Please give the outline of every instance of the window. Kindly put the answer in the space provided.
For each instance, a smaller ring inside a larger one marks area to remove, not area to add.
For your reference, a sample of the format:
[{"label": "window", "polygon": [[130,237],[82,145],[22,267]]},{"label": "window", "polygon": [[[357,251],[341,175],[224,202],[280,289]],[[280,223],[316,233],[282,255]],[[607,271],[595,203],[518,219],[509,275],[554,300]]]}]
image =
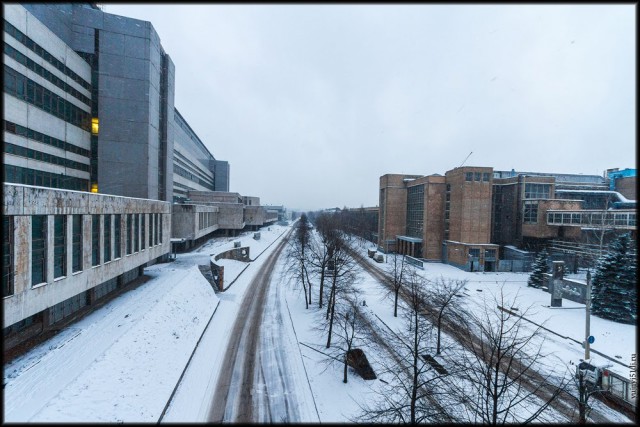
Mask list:
[{"label": "window", "polygon": [[55,215],[54,218],[54,278],[62,277],[66,275],[66,215]]},{"label": "window", "polygon": [[480,182],[481,180],[481,173],[479,172],[475,172],[474,174],[475,178],[475,182],[476,181]]},{"label": "window", "polygon": [[145,250],[146,246],[146,233],[145,220],[146,214],[140,214],[141,220],[141,250]]},{"label": "window", "polygon": [[133,234],[134,248],[134,252],[138,252],[139,250],[139,214],[134,214],[134,221]]},{"label": "window", "polygon": [[126,254],[129,255],[132,253],[132,215],[127,213],[126,218],[127,222],[126,227]]},{"label": "window", "polygon": [[627,225],[628,214],[624,213],[620,214],[616,213],[615,215],[614,213],[614,225],[618,226],[622,226]]},{"label": "window", "polygon": [[158,244],[160,243],[159,236],[160,226],[159,222],[160,214],[155,214],[156,219],[155,220],[156,225],[155,234],[156,232],[155,240],[156,244]]},{"label": "window", "polygon": [[489,182],[489,173],[486,172],[482,174],[482,181],[485,182]]},{"label": "window", "polygon": [[150,214],[149,216],[150,228],[150,246],[154,246],[157,244],[156,235],[156,226],[157,228],[156,214]]},{"label": "window", "polygon": [[494,258],[495,258],[496,254],[496,250],[494,249],[486,249],[485,252],[485,259]]},{"label": "window", "polygon": [[474,258],[479,258],[480,254],[480,249],[478,248],[470,248],[469,251],[469,255]]},{"label": "window", "polygon": [[526,183],[525,186],[525,194],[524,199],[536,199],[541,198],[545,199],[549,198],[550,194],[550,184],[546,184]]},{"label": "window", "polygon": [[466,172],[465,177],[465,181],[473,181],[473,172]]},{"label": "window", "polygon": [[72,272],[82,271],[83,267],[83,261],[82,257],[83,247],[83,232],[82,228],[83,226],[82,215],[73,215],[72,220]]},{"label": "window", "polygon": [[92,215],[92,266],[100,265],[100,215]]},{"label": "window", "polygon": [[111,261],[111,214],[104,214],[104,227],[103,231],[104,237],[104,262]]},{"label": "window", "polygon": [[538,202],[524,202],[524,212],[523,221],[524,223],[535,224],[537,223],[538,207]]},{"label": "window", "polygon": [[14,294],[13,265],[14,238],[13,233],[14,228],[13,223],[13,216],[3,216],[3,236],[5,236],[3,240],[3,246],[2,257],[3,261],[2,266],[2,280],[3,292],[2,296],[6,297]]},{"label": "window", "polygon": [[46,254],[47,226],[47,215],[35,215],[31,217],[32,227],[32,273],[31,277],[32,281],[32,286],[46,282],[46,263],[47,259]]},{"label": "window", "polygon": [[114,217],[114,259],[117,259],[121,257],[121,215],[117,213]]}]

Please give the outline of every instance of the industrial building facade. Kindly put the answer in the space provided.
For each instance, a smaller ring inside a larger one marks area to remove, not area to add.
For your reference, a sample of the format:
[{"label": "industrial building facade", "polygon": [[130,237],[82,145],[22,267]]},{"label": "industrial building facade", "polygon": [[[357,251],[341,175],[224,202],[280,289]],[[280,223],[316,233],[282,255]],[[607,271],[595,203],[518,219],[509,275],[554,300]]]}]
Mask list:
[{"label": "industrial building facade", "polygon": [[[242,197],[234,218],[224,217],[228,205],[205,204],[190,208],[176,202],[184,202],[190,192],[229,192],[229,162],[216,160],[174,105],[175,67],[150,22],[104,13],[95,4],[30,3],[26,4],[4,4],[4,153],[3,236],[9,236],[3,242],[3,325],[5,350],[51,328],[119,289],[125,288],[143,273],[145,266],[169,259],[172,237],[195,244],[225,226],[224,219],[234,227],[245,224]],[[256,227],[272,221],[258,212],[251,217]],[[177,236],[172,235],[174,210],[183,227],[176,227]]]},{"label": "industrial building facade", "polygon": [[525,251],[537,251],[554,239],[588,242],[594,228],[611,230],[636,232],[635,200],[626,198],[622,191],[629,196],[635,193],[635,170],[609,171],[608,177],[593,175],[552,174],[535,172],[495,171],[490,167],[467,166],[447,171],[444,176],[436,174],[426,176],[391,174],[380,176],[379,202],[378,249],[385,252],[395,252],[426,260],[446,262],[469,271],[496,271],[500,269],[500,253],[510,254]]}]

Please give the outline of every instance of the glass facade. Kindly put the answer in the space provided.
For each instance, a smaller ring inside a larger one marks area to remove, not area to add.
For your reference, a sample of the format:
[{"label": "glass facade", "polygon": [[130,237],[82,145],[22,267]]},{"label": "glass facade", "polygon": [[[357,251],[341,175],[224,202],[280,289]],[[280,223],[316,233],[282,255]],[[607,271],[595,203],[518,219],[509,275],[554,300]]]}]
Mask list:
[{"label": "glass facade", "polygon": [[100,264],[100,215],[92,215],[92,266],[96,266]]},{"label": "glass facade", "polygon": [[82,253],[83,251],[83,226],[82,215],[73,215],[72,218],[72,272],[82,271],[83,267]]},{"label": "glass facade", "polygon": [[422,238],[424,217],[424,185],[418,185],[407,188],[407,229],[406,231],[407,235],[411,237]]},{"label": "glass facade", "polygon": [[55,215],[54,218],[54,278],[62,277],[66,275],[66,246],[67,242],[66,235],[66,215]]},{"label": "glass facade", "polygon": [[114,259],[117,259],[121,257],[121,214],[115,214],[114,217]]},{"label": "glass facade", "polygon": [[31,241],[32,248],[31,253],[32,260],[31,265],[32,269],[31,280],[32,286],[46,282],[46,267],[47,259],[46,255],[47,227],[47,215],[35,215],[31,217],[32,232]]},{"label": "glass facade", "polygon": [[133,243],[134,247],[132,251],[137,252],[139,251],[139,214],[134,214],[133,217],[134,217],[133,236]]},{"label": "glass facade", "polygon": [[104,262],[111,261],[111,214],[106,214],[103,216],[104,220],[104,227],[103,231],[104,237]]}]

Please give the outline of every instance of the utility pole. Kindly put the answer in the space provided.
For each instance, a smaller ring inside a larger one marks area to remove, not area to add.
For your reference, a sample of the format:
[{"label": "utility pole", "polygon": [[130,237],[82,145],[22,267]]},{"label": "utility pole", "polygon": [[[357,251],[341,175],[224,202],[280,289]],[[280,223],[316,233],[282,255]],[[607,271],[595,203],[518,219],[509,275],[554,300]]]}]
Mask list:
[{"label": "utility pole", "polygon": [[585,355],[584,359],[589,361],[590,357],[590,344],[589,340],[590,334],[590,316],[591,294],[591,275],[590,270],[587,271],[586,286],[586,294],[585,309],[586,313],[585,326]]}]

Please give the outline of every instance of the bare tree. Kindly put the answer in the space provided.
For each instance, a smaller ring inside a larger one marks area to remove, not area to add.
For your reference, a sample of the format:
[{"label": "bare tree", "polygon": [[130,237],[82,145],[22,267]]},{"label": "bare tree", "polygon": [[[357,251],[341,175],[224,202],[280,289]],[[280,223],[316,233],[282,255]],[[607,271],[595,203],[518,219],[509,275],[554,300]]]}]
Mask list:
[{"label": "bare tree", "polygon": [[[309,279],[308,265],[310,238],[311,235],[310,228],[306,215],[302,214],[298,222],[293,238],[289,240],[289,248],[287,254],[287,259],[288,271],[291,277],[297,282],[302,284],[304,292],[306,309],[308,308],[311,298],[311,282]],[[309,293],[307,296],[307,283],[309,286]]]},{"label": "bare tree", "polygon": [[525,326],[521,316],[526,316],[529,309],[524,310],[521,315],[515,313],[514,308],[517,298],[507,301],[501,288],[500,293],[494,298],[495,305],[488,305],[477,315],[469,316],[468,333],[457,334],[464,349],[455,357],[455,362],[458,366],[461,381],[449,381],[451,393],[459,395],[459,400],[466,408],[469,419],[462,421],[471,422],[480,422],[484,424],[527,423],[536,420],[566,387],[567,380],[564,375],[560,376],[550,368],[544,373],[537,372],[546,356],[541,349],[545,337],[541,332],[541,327],[537,327],[532,331]]},{"label": "bare tree", "polygon": [[399,334],[390,333],[385,337],[386,347],[391,357],[384,358],[380,361],[384,368],[380,375],[389,375],[389,382],[378,391],[379,398],[371,404],[362,405],[357,421],[395,423],[417,423],[447,421],[452,419],[445,406],[440,404],[439,400],[445,398],[441,381],[449,374],[437,372],[424,356],[431,333],[432,325],[423,315],[428,306],[424,279],[412,271],[407,277],[405,288],[406,309],[402,313],[405,326]]},{"label": "bare tree", "polygon": [[326,346],[328,349],[331,345],[332,332],[335,315],[336,302],[339,296],[348,294],[353,291],[353,285],[357,277],[356,270],[357,265],[347,251],[347,243],[339,239],[336,244],[331,260],[332,264],[331,286],[327,303],[326,319],[328,319],[328,333]]},{"label": "bare tree", "polygon": [[435,317],[437,328],[437,335],[436,354],[439,355],[441,351],[441,337],[442,321],[446,313],[456,314],[461,311],[456,299],[467,284],[467,280],[446,279],[442,276],[434,281],[428,281],[428,293],[429,301],[435,312],[431,312]]},{"label": "bare tree", "polygon": [[334,333],[337,339],[333,343],[329,355],[328,362],[332,364],[335,360],[343,364],[343,383],[348,383],[348,359],[350,352],[354,349],[355,343],[364,344],[367,340],[366,328],[359,310],[360,301],[356,292],[344,297],[336,306],[335,327]]},{"label": "bare tree", "polygon": [[323,307],[324,286],[328,268],[333,259],[335,246],[340,236],[336,227],[333,217],[326,214],[321,214],[316,219],[316,226],[320,240],[319,244],[316,239],[309,249],[311,254],[310,263],[312,265],[319,277],[319,308]]},{"label": "bare tree", "polygon": [[387,257],[387,261],[392,260],[387,265],[386,270],[388,274],[388,283],[390,287],[390,293],[393,293],[394,297],[394,317],[397,317],[398,309],[398,303],[399,293],[402,286],[404,276],[409,266],[406,262],[406,255],[390,254]]}]

